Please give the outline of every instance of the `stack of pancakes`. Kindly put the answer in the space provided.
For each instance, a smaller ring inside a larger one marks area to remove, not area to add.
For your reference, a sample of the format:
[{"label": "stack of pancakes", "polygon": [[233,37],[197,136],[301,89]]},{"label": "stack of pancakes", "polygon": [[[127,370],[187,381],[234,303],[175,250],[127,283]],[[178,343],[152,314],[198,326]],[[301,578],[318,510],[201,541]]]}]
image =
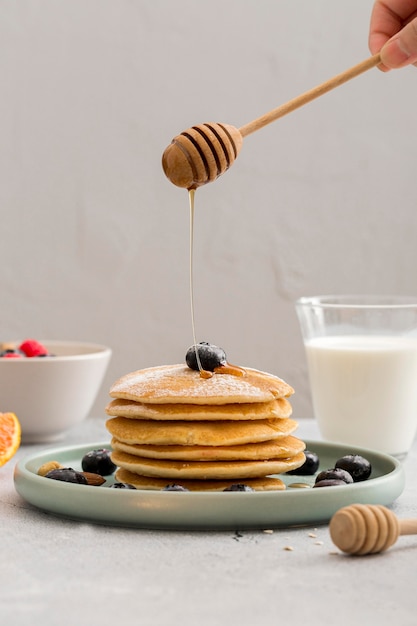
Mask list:
[{"label": "stack of pancakes", "polygon": [[295,469],[304,463],[304,443],[292,435],[298,424],[291,418],[292,408],[288,399],[293,393],[293,389],[278,377],[246,367],[241,375],[216,373],[210,378],[202,378],[199,372],[180,364],[143,369],[123,376],[111,388],[110,395],[113,399],[105,410],[111,417],[105,424],[112,437],[112,460],[117,466],[116,479],[142,489],[162,489],[169,484],[179,484],[188,489],[220,491],[233,484],[242,483],[256,490],[286,489],[283,481],[275,475]]}]

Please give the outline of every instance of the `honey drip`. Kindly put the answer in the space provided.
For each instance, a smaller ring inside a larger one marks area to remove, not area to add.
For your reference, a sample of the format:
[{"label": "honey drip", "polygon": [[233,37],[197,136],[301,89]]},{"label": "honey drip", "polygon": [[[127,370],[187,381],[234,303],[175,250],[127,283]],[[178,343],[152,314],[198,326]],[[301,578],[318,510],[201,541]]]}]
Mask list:
[{"label": "honey drip", "polygon": [[222,365],[218,367],[214,368],[214,372],[220,374],[230,374],[236,376],[244,376],[247,372],[242,368],[238,366],[233,365],[229,363],[224,364],[226,365]]},{"label": "honey drip", "polygon": [[196,359],[198,367],[200,373],[200,377],[207,379],[213,377],[213,372],[210,372],[203,369],[197,347],[195,324],[194,303],[194,285],[193,274],[194,264],[193,260],[194,244],[194,227],[195,205],[194,203],[195,199],[195,189],[189,189],[190,224],[190,240],[189,263],[189,268],[190,276],[189,274],[190,295],[191,317],[193,341],[193,344],[195,348]]},{"label": "honey drip", "polygon": [[195,189],[189,189],[190,225],[190,239],[189,262],[189,276],[190,296],[191,316],[193,343],[195,349],[196,359],[200,375],[201,378],[208,379],[212,377],[214,373],[221,374],[230,374],[236,376],[244,376],[246,373],[243,368],[228,363],[215,368],[213,372],[203,369],[197,347],[195,324],[194,303],[194,280],[193,276],[194,262],[194,240],[195,194]]}]

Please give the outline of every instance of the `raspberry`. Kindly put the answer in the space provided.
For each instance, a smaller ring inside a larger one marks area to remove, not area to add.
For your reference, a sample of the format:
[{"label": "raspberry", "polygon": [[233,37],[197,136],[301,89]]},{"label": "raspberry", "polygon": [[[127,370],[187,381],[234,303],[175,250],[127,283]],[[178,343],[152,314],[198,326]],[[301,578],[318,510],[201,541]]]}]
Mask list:
[{"label": "raspberry", "polygon": [[15,358],[22,358],[24,355],[22,353],[11,351],[6,351],[0,355],[1,358],[8,358],[6,359]]},{"label": "raspberry", "polygon": [[29,339],[24,341],[23,341],[19,348],[27,357],[31,357],[46,356],[48,353],[47,349],[43,345],[37,341],[33,339]]}]

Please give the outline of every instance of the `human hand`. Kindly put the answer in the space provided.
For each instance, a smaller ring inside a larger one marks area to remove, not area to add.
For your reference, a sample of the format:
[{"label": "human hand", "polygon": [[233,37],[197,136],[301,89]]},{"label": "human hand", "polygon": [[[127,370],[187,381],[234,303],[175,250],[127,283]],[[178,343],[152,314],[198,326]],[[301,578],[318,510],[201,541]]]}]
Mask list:
[{"label": "human hand", "polygon": [[417,0],[376,0],[372,11],[369,32],[369,47],[372,54],[380,52],[381,56],[380,70],[386,71],[412,64],[417,65]]}]

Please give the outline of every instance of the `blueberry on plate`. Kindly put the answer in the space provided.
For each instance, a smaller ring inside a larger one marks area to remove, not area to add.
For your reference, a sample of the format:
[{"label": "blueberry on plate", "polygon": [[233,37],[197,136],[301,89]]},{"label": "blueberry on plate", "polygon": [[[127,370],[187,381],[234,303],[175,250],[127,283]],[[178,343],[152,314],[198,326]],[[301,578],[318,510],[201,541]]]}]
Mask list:
[{"label": "blueberry on plate", "polygon": [[184,492],[189,491],[188,489],[179,484],[173,483],[167,485],[161,490],[165,491],[169,491]]},{"label": "blueberry on plate", "polygon": [[117,482],[116,482],[109,486],[111,487],[108,488],[121,489],[131,489],[135,490],[136,488],[135,486],[129,483]]},{"label": "blueberry on plate", "polygon": [[111,451],[103,448],[90,451],[91,452],[86,453],[82,459],[82,467],[83,471],[99,474],[102,476],[107,476],[113,474],[116,469],[116,465],[112,461],[110,455]]},{"label": "blueberry on plate", "polygon": [[329,487],[336,486],[345,486],[349,483],[347,483],[343,480],[339,479],[324,479],[317,482],[313,485],[313,488],[324,487],[331,486]]},{"label": "blueberry on plate", "polygon": [[318,470],[319,464],[319,458],[317,454],[308,450],[304,450],[305,457],[305,461],[303,465],[293,470],[286,472],[289,475],[313,475]]},{"label": "blueberry on plate", "polygon": [[237,484],[232,484],[227,487],[222,491],[227,492],[250,492],[255,490],[248,485],[241,483],[235,483]]},{"label": "blueberry on plate", "polygon": [[196,353],[198,352],[201,368],[204,370],[213,372],[218,367],[227,365],[227,359],[225,351],[221,348],[207,342],[200,342],[199,344],[191,346],[186,353],[186,363],[189,368],[197,371],[200,369]]},{"label": "blueberry on plate", "polygon": [[49,471],[45,476],[47,478],[60,481],[79,484],[88,484],[86,477],[82,473],[75,470],[71,468],[61,468],[55,469]]},{"label": "blueberry on plate", "polygon": [[351,474],[341,468],[330,468],[332,469],[327,469],[320,472],[317,476],[315,482],[319,482],[323,480],[341,480],[348,484],[354,483]]},{"label": "blueberry on plate", "polygon": [[366,480],[370,477],[372,470],[371,463],[365,458],[359,455],[346,455],[336,461],[335,467],[343,469],[350,473],[352,477],[354,482],[358,482]]}]

